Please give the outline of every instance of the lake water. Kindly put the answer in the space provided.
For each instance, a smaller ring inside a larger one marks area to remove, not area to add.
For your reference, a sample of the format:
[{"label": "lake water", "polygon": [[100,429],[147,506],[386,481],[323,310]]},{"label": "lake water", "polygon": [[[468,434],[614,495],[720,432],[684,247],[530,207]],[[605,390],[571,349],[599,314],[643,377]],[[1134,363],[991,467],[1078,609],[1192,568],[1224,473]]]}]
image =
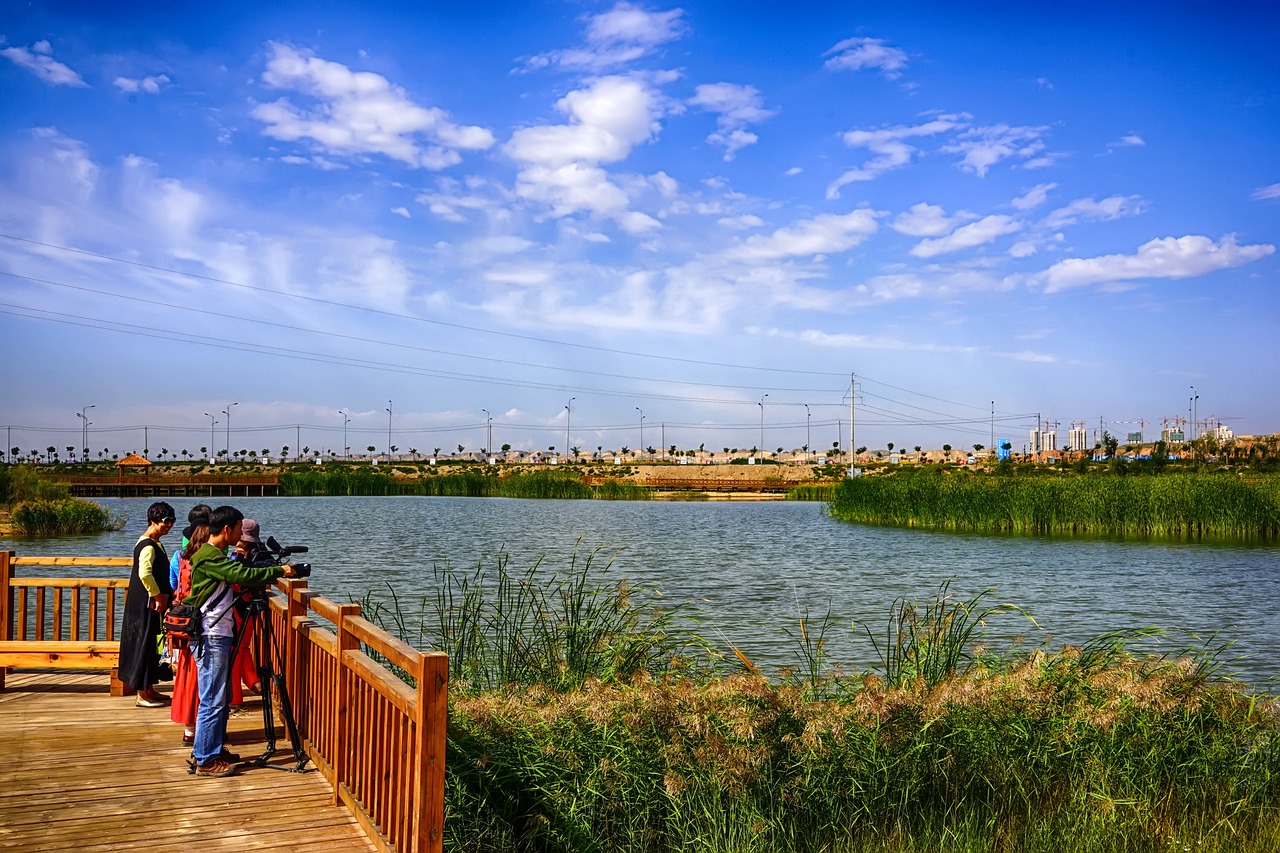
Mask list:
[{"label": "lake water", "polygon": [[[997,591],[991,601],[1019,604],[1052,636],[1051,647],[1083,642],[1103,632],[1151,625],[1234,641],[1232,669],[1248,681],[1274,692],[1280,672],[1280,545],[1179,544],[956,534],[851,525],[826,516],[823,504],[790,502],[646,502],[397,497],[343,498],[238,498],[231,501],[284,545],[307,545],[314,570],[310,588],[341,602],[394,587],[402,601],[429,593],[434,562],[469,569],[507,553],[516,572],[543,558],[547,569],[566,569],[576,549],[580,559],[599,547],[598,560],[614,559],[611,576],[661,590],[668,601],[697,601],[709,620],[703,633],[739,647],[768,673],[797,662],[786,629],[795,630],[802,609],[817,619],[830,609],[838,625],[829,635],[834,660],[851,671],[876,664],[875,653],[863,627],[882,637],[892,602],[901,595],[923,603],[949,578],[953,592],[966,597],[993,586]],[[26,555],[127,555],[143,528],[149,499],[103,499],[101,504],[130,518],[124,530],[96,536],[43,540],[0,540],[0,547]],[[1005,614],[991,625],[997,636],[1041,637],[1024,618]],[[196,499],[168,499],[183,519]],[[180,540],[176,531],[164,543],[172,550]]]}]

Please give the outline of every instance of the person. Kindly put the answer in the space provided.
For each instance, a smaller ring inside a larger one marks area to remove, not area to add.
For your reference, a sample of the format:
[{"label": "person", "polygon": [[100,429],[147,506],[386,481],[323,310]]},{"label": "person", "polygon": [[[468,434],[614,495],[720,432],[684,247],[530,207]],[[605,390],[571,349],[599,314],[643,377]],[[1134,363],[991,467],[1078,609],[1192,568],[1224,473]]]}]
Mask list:
[{"label": "person", "polygon": [[188,513],[188,525],[183,529],[181,544],[171,559],[170,564],[170,580],[171,588],[176,591],[179,585],[181,567],[180,562],[182,554],[189,542],[193,531],[198,524],[207,524],[211,508],[206,504],[196,504]]},{"label": "person", "polygon": [[201,609],[203,616],[203,632],[194,644],[197,669],[199,706],[196,718],[193,752],[196,776],[225,777],[236,773],[232,755],[225,747],[226,729],[229,716],[232,673],[233,621],[229,616],[236,599],[231,587],[236,584],[247,587],[264,587],[282,576],[293,576],[293,567],[288,565],[255,567],[227,558],[226,549],[241,540],[243,513],[231,506],[220,506],[210,514],[209,540],[191,556],[191,592],[183,601]]},{"label": "person", "polygon": [[[170,711],[171,720],[185,727],[181,743],[191,747],[194,743],[195,725],[198,706],[198,676],[193,650],[188,643],[178,648],[174,668],[174,681]],[[209,539],[209,528],[207,522],[200,522],[185,530],[187,544],[176,555],[180,564],[179,576],[174,585],[174,594],[181,600],[190,594],[191,580],[191,557]]]},{"label": "person", "polygon": [[175,519],[173,507],[164,501],[150,504],[147,513],[148,526],[135,545],[129,585],[126,593],[120,643],[118,674],[121,681],[136,692],[136,706],[144,708],[163,707],[168,699],[154,688],[161,679],[159,645],[161,634],[161,619],[172,593],[167,567],[170,560],[159,540],[172,529]]},{"label": "person", "polygon": [[[230,700],[233,707],[241,705],[243,699],[242,685],[253,693],[260,692],[261,686],[255,659],[254,624],[250,623],[243,633],[234,661],[233,695]],[[250,565],[261,562],[260,557],[269,553],[261,540],[259,522],[246,518],[242,523],[242,532],[230,556],[234,560],[238,560]],[[243,618],[240,613],[235,614],[237,631]]]}]

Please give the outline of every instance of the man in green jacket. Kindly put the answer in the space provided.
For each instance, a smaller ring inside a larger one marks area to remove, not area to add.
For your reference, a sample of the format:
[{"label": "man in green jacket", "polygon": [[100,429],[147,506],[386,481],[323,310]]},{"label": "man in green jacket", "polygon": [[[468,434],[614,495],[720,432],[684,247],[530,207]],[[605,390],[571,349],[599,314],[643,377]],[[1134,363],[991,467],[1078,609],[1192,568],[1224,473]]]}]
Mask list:
[{"label": "man in green jacket", "polygon": [[231,614],[237,597],[230,587],[265,587],[282,576],[293,576],[292,566],[251,567],[227,557],[227,548],[238,543],[242,530],[243,514],[233,506],[221,506],[212,511],[209,520],[210,540],[191,557],[191,592],[183,602],[201,608],[204,629],[193,644],[198,673],[199,708],[196,721],[193,755],[197,776],[223,777],[233,775],[236,771],[232,756],[225,748],[226,729],[229,716],[235,616]]}]

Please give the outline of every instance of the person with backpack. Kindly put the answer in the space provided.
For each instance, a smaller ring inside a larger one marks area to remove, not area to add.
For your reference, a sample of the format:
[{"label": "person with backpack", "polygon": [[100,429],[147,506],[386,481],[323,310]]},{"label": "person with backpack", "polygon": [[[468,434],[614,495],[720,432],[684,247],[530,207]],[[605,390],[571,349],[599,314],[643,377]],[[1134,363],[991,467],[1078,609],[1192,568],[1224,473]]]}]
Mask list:
[{"label": "person with backpack", "polygon": [[202,629],[194,644],[197,669],[199,706],[196,717],[193,750],[196,776],[227,777],[237,772],[233,762],[239,759],[225,748],[226,730],[230,710],[234,621],[231,614],[237,598],[232,591],[232,585],[254,588],[264,587],[283,576],[293,576],[294,571],[291,565],[254,567],[228,558],[225,551],[241,539],[243,514],[233,506],[220,506],[210,513],[208,541],[191,556],[191,592],[182,601],[201,609]]},{"label": "person with backpack", "polygon": [[[174,682],[170,708],[172,721],[184,726],[183,744],[189,746],[194,744],[195,725],[198,706],[198,674],[190,639],[175,639],[171,633],[170,642],[176,652],[174,667]],[[176,554],[179,569],[174,588],[176,600],[181,601],[191,594],[191,557],[207,542],[209,535],[207,519],[194,524],[184,532],[184,537],[188,540],[184,548]]]}]

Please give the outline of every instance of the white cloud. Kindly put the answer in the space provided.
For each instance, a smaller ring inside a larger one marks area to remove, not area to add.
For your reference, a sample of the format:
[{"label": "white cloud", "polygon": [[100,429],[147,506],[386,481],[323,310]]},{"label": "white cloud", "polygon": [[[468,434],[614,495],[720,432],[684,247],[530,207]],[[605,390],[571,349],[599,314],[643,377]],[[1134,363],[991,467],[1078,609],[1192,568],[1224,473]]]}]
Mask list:
[{"label": "white cloud", "polygon": [[389,211],[406,219],[412,219],[410,212],[404,206],[393,208]]},{"label": "white cloud", "polygon": [[697,85],[695,96],[689,100],[690,104],[717,114],[717,132],[707,137],[709,143],[725,148],[724,160],[729,161],[733,159],[737,151],[758,141],[756,135],[745,130],[746,126],[772,117],[777,111],[763,108],[763,98],[758,90],[748,85],[723,83]]},{"label": "white cloud", "polygon": [[964,211],[959,212],[953,217],[947,217],[942,207],[921,202],[904,211],[889,226],[898,232],[912,237],[936,237],[949,233],[961,222],[972,220],[974,216]]},{"label": "white cloud", "polygon": [[1114,220],[1121,217],[1138,215],[1143,212],[1143,199],[1139,196],[1113,196],[1097,201],[1092,198],[1084,198],[1075,200],[1063,207],[1050,212],[1041,223],[1041,227],[1052,231],[1082,221]]},{"label": "white cloud", "polygon": [[1057,188],[1058,184],[1054,183],[1046,183],[1037,185],[1015,199],[1011,203],[1014,208],[1020,211],[1030,210],[1043,204],[1047,199],[1049,192]]},{"label": "white cloud", "polygon": [[64,64],[53,58],[51,45],[46,39],[35,43],[30,49],[19,47],[0,48],[0,55],[4,56],[20,67],[25,68],[50,85],[59,85],[88,88],[88,86],[79,74]]},{"label": "white cloud", "polygon": [[1123,147],[1140,147],[1146,145],[1145,141],[1140,135],[1135,132],[1130,132],[1114,142],[1110,143],[1107,147],[1111,149]]},{"label": "white cloud", "polygon": [[907,66],[907,54],[898,48],[888,46],[884,40],[873,38],[849,38],[838,43],[822,55],[831,57],[825,62],[825,67],[831,70],[850,70],[879,69],[887,79],[896,79]]},{"label": "white cloud", "polygon": [[587,47],[553,51],[535,56],[528,64],[532,69],[555,65],[571,70],[598,72],[642,58],[650,54],[663,44],[681,38],[685,29],[682,19],[684,12],[679,9],[663,12],[650,12],[627,2],[619,2],[610,11],[589,17],[586,34]]},{"label": "white cloud", "polygon": [[1275,253],[1275,246],[1268,244],[1239,246],[1234,236],[1229,235],[1216,244],[1207,236],[1189,235],[1178,238],[1168,237],[1154,239],[1143,245],[1132,255],[1108,255],[1091,258],[1075,258],[1059,261],[1031,280],[1044,285],[1046,294],[1083,286],[1144,279],[1179,279],[1199,276],[1220,270],[1238,267]]},{"label": "white cloud", "polygon": [[1041,137],[1049,129],[1043,126],[1033,127],[1029,126],[1013,127],[1002,123],[997,125],[969,128],[959,135],[959,141],[941,148],[942,152],[963,154],[959,168],[984,178],[991,167],[1004,160],[1015,157],[1024,161],[1027,168],[1043,167],[1052,163],[1058,155],[1039,156],[1046,147]]},{"label": "white cloud", "polygon": [[843,252],[861,243],[878,229],[876,214],[871,210],[861,209],[842,215],[825,214],[778,229],[771,234],[753,236],[725,253],[730,259],[747,262],[773,261],[790,257],[802,257]]},{"label": "white cloud", "polygon": [[800,174],[804,171],[802,167],[795,166],[788,169],[784,172],[784,176],[790,177],[795,176]]},{"label": "white cloud", "polygon": [[924,240],[911,249],[910,254],[916,257],[927,258],[989,243],[1001,236],[1021,230],[1022,225],[1011,217],[1002,215],[991,215],[971,224],[957,229],[945,237]]},{"label": "white cloud", "polygon": [[493,134],[485,128],[453,124],[444,110],[415,105],[404,90],[377,73],[351,71],[348,67],[281,44],[272,44],[272,55],[262,76],[263,82],[272,87],[290,90],[318,102],[310,109],[298,107],[285,98],[255,107],[251,114],[266,125],[264,132],[270,137],[287,141],[308,140],[326,152],[342,155],[380,154],[418,168],[439,169],[461,162],[457,150],[484,150],[494,144]]},{"label": "white cloud", "polygon": [[963,126],[964,115],[941,115],[920,125],[903,125],[875,130],[856,130],[845,133],[842,138],[848,147],[865,148],[878,155],[857,168],[846,171],[827,188],[826,197],[830,199],[838,198],[840,188],[850,183],[873,180],[886,172],[906,166],[911,160],[917,149],[903,140],[932,136]]},{"label": "white cloud", "polygon": [[747,230],[760,227],[766,223],[758,216],[748,214],[734,217],[724,217],[717,220],[717,224],[732,230]]},{"label": "white cloud", "polygon": [[157,94],[163,87],[171,82],[167,75],[161,74],[139,78],[117,77],[112,83],[123,92]]},{"label": "white cloud", "polygon": [[[572,91],[555,104],[557,109],[568,116],[569,124],[535,126],[516,131],[503,150],[523,166],[517,178],[516,192],[521,198],[546,204],[556,218],[582,211],[614,219],[629,233],[641,233],[660,227],[657,221],[648,215],[630,211],[628,194],[611,180],[599,163],[620,161],[628,156],[634,146],[649,140],[658,132],[659,97],[642,80],[614,76],[594,80],[588,88]],[[661,190],[662,180],[655,185]]]},{"label": "white cloud", "polygon": [[1280,183],[1276,183],[1268,186],[1262,187],[1256,190],[1251,194],[1251,198],[1257,200],[1262,200],[1280,198]]}]

